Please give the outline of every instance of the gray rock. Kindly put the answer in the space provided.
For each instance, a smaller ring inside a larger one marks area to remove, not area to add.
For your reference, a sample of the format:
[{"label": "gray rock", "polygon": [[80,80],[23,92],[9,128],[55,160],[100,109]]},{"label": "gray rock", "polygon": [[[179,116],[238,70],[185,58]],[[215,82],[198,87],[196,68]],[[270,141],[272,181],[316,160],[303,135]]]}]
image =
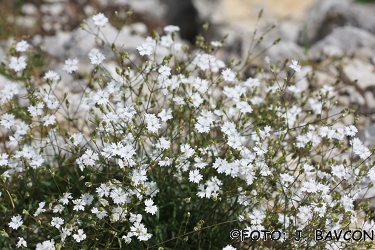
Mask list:
[{"label": "gray rock", "polygon": [[313,72],[313,70],[311,66],[309,65],[310,66],[305,66],[301,67],[301,71],[295,73],[296,79],[296,87],[303,91],[304,91],[308,90],[309,86],[309,82],[306,77],[307,75],[311,75]]},{"label": "gray rock", "polygon": [[336,82],[337,78],[335,77],[329,72],[316,71],[314,75],[314,80],[312,81],[312,85],[317,88],[320,88],[327,84],[331,84],[330,85]]},{"label": "gray rock", "polygon": [[371,63],[366,63],[356,58],[354,58],[343,63],[343,76],[352,82],[356,80],[357,80],[357,86],[363,90],[370,86],[374,86],[375,84],[375,76],[374,67]]},{"label": "gray rock", "polygon": [[357,134],[358,138],[361,139],[364,143],[366,145],[370,147],[374,147],[375,145],[375,124],[373,124],[365,128],[359,130]]},{"label": "gray rock", "polygon": [[358,193],[357,198],[358,201],[360,201],[363,199],[365,200],[370,199],[371,201],[369,208],[375,208],[375,186],[368,188],[368,185],[372,182],[369,178],[365,178],[360,184],[360,186],[359,186],[362,190],[362,191]]},{"label": "gray rock", "polygon": [[13,83],[12,82],[12,81],[6,77],[0,74],[0,90],[2,90],[5,86],[5,85]]},{"label": "gray rock", "polygon": [[91,19],[87,20],[88,24],[84,30],[77,28],[71,32],[68,33],[59,31],[55,36],[49,37],[44,41],[43,46],[48,53],[63,60],[69,57],[77,57],[84,62],[89,62],[88,53],[93,48],[98,48],[106,57],[106,59],[114,58],[114,54],[110,47],[113,42],[119,51],[125,50],[131,52],[136,50],[136,47],[144,42],[144,38],[138,35],[131,34],[132,30],[130,27],[125,27],[119,31],[115,27],[108,23],[103,27],[100,28],[100,32],[98,32],[98,28],[93,24]]},{"label": "gray rock", "polygon": [[370,91],[366,91],[364,95],[364,97],[366,101],[367,107],[370,108],[375,108],[375,99],[373,93]]},{"label": "gray rock", "polygon": [[338,97],[338,104],[342,106],[349,107],[350,105],[350,98],[348,96],[342,95]]},{"label": "gray rock", "polygon": [[327,48],[332,51],[333,50],[341,51],[348,55],[353,55],[357,49],[364,47],[375,48],[375,36],[369,32],[355,27],[346,26],[344,27],[339,27],[334,29],[333,32],[323,39],[312,46],[309,52],[309,57],[314,60],[322,58],[322,56],[327,55]]},{"label": "gray rock", "polygon": [[374,53],[374,49],[373,49],[369,47],[362,47],[355,51],[354,56],[354,57],[359,59],[365,62],[371,62]]},{"label": "gray rock", "polygon": [[365,4],[357,3],[353,0],[317,0],[313,5],[310,10],[305,23],[301,29],[298,41],[300,45],[307,44],[311,45],[327,36],[337,27],[351,25],[371,32],[375,32],[375,18],[373,14],[375,9],[375,4]]},{"label": "gray rock", "polygon": [[355,91],[351,93],[350,92],[349,98],[351,103],[356,104],[362,106],[364,106],[366,104],[366,100],[365,99],[359,92]]},{"label": "gray rock", "polygon": [[70,56],[68,51],[66,50],[65,45],[71,38],[71,32],[57,31],[55,36],[45,36],[43,40],[42,41],[41,47],[44,51],[53,56],[60,59],[61,60],[63,60]]},{"label": "gray rock", "polygon": [[2,48],[1,46],[0,49],[0,62],[5,60],[3,60],[5,57],[5,53],[3,49]]}]

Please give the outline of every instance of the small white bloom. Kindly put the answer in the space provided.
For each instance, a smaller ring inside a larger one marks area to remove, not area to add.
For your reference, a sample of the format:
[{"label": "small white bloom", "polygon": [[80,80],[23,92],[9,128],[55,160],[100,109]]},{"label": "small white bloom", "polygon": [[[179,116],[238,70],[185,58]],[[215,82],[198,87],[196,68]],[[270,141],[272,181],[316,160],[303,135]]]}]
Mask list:
[{"label": "small white bloom", "polygon": [[157,211],[158,210],[156,205],[153,205],[154,202],[150,199],[146,199],[148,200],[144,200],[146,201],[144,202],[146,207],[145,206],[145,210],[147,213],[151,213],[153,216]]},{"label": "small white bloom", "polygon": [[28,109],[29,112],[32,117],[35,117],[43,114],[43,110],[44,104],[45,103],[39,102],[34,106],[29,106]]},{"label": "small white bloom", "polygon": [[235,80],[235,73],[233,72],[228,68],[223,71],[222,72],[223,77],[225,81],[232,82]]},{"label": "small white bloom", "polygon": [[95,25],[99,27],[103,27],[107,22],[108,24],[108,18],[102,13],[98,13],[98,14],[93,16],[92,19]]},{"label": "small white bloom", "polygon": [[237,249],[232,246],[232,245],[228,245],[221,250],[235,250]]},{"label": "small white bloom", "polygon": [[173,25],[169,25],[164,27],[164,31],[168,33],[176,32],[180,31],[180,28],[177,26]]},{"label": "small white bloom", "polygon": [[223,44],[221,42],[217,41],[211,41],[211,45],[214,47],[215,47],[219,48],[223,46]]},{"label": "small white bloom", "polygon": [[198,170],[193,170],[189,172],[189,180],[190,182],[199,183],[199,181],[203,179],[203,177],[199,172]]},{"label": "small white bloom", "polygon": [[58,230],[64,223],[64,219],[63,219],[59,217],[53,217],[51,221],[51,225],[57,228]]},{"label": "small white bloom", "polygon": [[86,204],[86,202],[84,200],[80,199],[76,199],[72,201],[74,202],[73,203],[76,205],[73,207],[73,210],[77,211],[82,210],[80,211],[84,211]]},{"label": "small white bloom", "polygon": [[171,72],[171,68],[167,66],[163,65],[159,68],[158,72],[162,75],[165,76],[169,76],[171,75],[170,70]]},{"label": "small white bloom", "polygon": [[155,48],[152,44],[148,43],[144,43],[141,45],[136,47],[137,51],[138,50],[140,55],[142,56],[146,55],[149,56],[153,53]]},{"label": "small white bloom", "polygon": [[27,64],[26,63],[26,58],[22,56],[18,57],[11,57],[10,63],[9,66],[12,69],[17,72],[22,70],[26,68]]},{"label": "small white bloom", "polygon": [[161,137],[157,143],[156,146],[156,148],[163,149],[168,149],[170,147],[171,143],[171,142],[167,140],[163,137]]},{"label": "small white bloom", "polygon": [[9,114],[5,113],[2,118],[0,122],[1,125],[9,129],[9,128],[15,124],[15,116],[13,114]]},{"label": "small white bloom", "polygon": [[160,45],[164,47],[168,48],[172,46],[174,42],[171,35],[165,35],[167,36],[162,36],[160,39]]},{"label": "small white bloom", "polygon": [[16,45],[16,51],[19,52],[25,52],[29,47],[30,45],[25,41],[23,40],[19,42]]},{"label": "small white bloom", "polygon": [[291,68],[296,72],[300,72],[301,71],[301,67],[302,66],[298,65],[298,61],[296,60],[292,60],[290,65],[288,66]]},{"label": "small white bloom", "polygon": [[165,110],[164,108],[158,115],[159,118],[164,122],[165,122],[171,119],[172,118],[173,118],[171,109]]},{"label": "small white bloom", "polygon": [[17,246],[17,248],[23,247],[27,247],[27,243],[23,237],[18,237],[19,240],[16,246]]},{"label": "small white bloom", "polygon": [[91,49],[88,55],[90,59],[91,63],[91,64],[96,65],[98,65],[102,63],[102,61],[106,59],[106,58],[98,49],[94,48],[92,49]]},{"label": "small white bloom", "polygon": [[58,81],[60,78],[60,76],[55,72],[51,70],[50,70],[45,74],[44,79],[49,79],[53,81]]},{"label": "small white bloom", "polygon": [[56,116],[52,114],[41,118],[41,121],[44,122],[43,125],[46,126],[55,124],[56,118]]},{"label": "small white bloom", "polygon": [[43,208],[45,206],[45,202],[40,202],[38,206],[39,206],[37,210],[34,214],[34,217],[38,216],[39,214],[44,212],[47,210]]},{"label": "small white bloom", "polygon": [[16,215],[18,216],[14,216],[11,218],[11,222],[9,223],[9,227],[10,227],[16,230],[21,226],[23,225],[23,221],[22,220],[21,215]]},{"label": "small white bloom", "polygon": [[65,60],[65,64],[62,69],[67,72],[70,73],[71,73],[77,70],[78,68],[77,63],[78,65],[78,59],[76,58],[72,59],[69,59]]},{"label": "small white bloom", "polygon": [[80,242],[86,239],[86,235],[82,229],[79,229],[77,234],[74,234],[73,237],[76,241],[76,242]]},{"label": "small white bloom", "polygon": [[147,125],[147,129],[151,132],[157,132],[158,130],[161,126],[160,121],[159,123],[159,118],[158,118],[153,114],[145,114],[145,118]]}]

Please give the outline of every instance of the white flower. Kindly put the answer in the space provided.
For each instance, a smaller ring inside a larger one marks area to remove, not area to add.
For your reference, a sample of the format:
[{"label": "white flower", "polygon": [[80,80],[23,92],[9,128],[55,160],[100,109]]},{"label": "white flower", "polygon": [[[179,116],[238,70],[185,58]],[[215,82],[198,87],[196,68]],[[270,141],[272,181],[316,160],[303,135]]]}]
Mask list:
[{"label": "white flower", "polygon": [[21,226],[23,225],[23,221],[22,220],[21,215],[16,215],[18,216],[14,216],[11,218],[11,222],[9,223],[9,227],[10,227],[16,230]]},{"label": "white flower", "polygon": [[76,134],[72,134],[69,139],[73,144],[75,146],[77,146],[82,142],[83,138],[83,134],[81,133],[74,133]]},{"label": "white flower", "polygon": [[108,18],[102,13],[98,13],[98,14],[93,16],[92,19],[95,25],[99,27],[103,27],[108,21]]},{"label": "white flower", "polygon": [[351,141],[351,145],[352,143],[354,153],[360,156],[360,158],[364,160],[364,159],[368,158],[371,154],[370,150],[364,145],[363,144],[361,140],[357,138],[355,138]]},{"label": "white flower", "polygon": [[369,179],[370,177],[370,180],[374,182],[375,180],[375,167],[373,167],[368,171],[367,176]]},{"label": "white flower", "polygon": [[302,66],[298,65],[298,61],[296,60],[292,60],[290,65],[288,66],[291,68],[296,72],[300,72],[301,71],[301,67]]},{"label": "white flower", "polygon": [[223,77],[225,81],[232,82],[235,80],[235,76],[234,72],[233,72],[228,68],[223,71],[222,72]]},{"label": "white flower", "polygon": [[67,72],[70,73],[71,73],[77,70],[78,68],[77,63],[78,65],[78,59],[76,58],[72,59],[69,59],[65,60],[65,64],[62,69]]},{"label": "white flower", "polygon": [[171,109],[165,110],[164,108],[158,115],[159,118],[164,122],[165,122],[171,119],[172,118],[173,118]]},{"label": "white flower", "polygon": [[284,174],[280,174],[281,180],[283,184],[288,183],[292,183],[294,181],[294,177],[286,173]]},{"label": "white flower", "polygon": [[191,97],[192,102],[193,106],[197,108],[202,104],[204,100],[203,99],[199,93],[194,93]]},{"label": "white flower", "polygon": [[83,207],[87,204],[86,203],[84,200],[80,199],[76,199],[72,201],[74,202],[73,203],[76,205],[73,207],[73,210],[77,211],[82,210],[80,211],[84,211],[85,208]]},{"label": "white flower", "polygon": [[132,232],[128,232],[127,235],[123,235],[122,238],[124,241],[124,242],[128,244],[131,243],[132,239],[131,236],[132,238],[133,234]]},{"label": "white flower", "polygon": [[15,116],[13,114],[9,114],[5,113],[2,118],[0,122],[1,125],[9,129],[10,127],[14,125],[15,121]]},{"label": "white flower", "polygon": [[203,179],[203,177],[199,172],[198,170],[193,170],[189,172],[189,180],[190,182],[199,183],[199,181]]},{"label": "white flower", "polygon": [[139,222],[139,224],[142,220],[142,214],[136,214],[130,213],[130,216],[129,221],[133,223],[135,222]]},{"label": "white flower", "polygon": [[53,217],[51,221],[51,225],[57,228],[58,230],[64,223],[64,219],[63,219],[59,217]]},{"label": "white flower", "polygon": [[169,25],[164,27],[164,31],[168,33],[176,32],[180,31],[180,28],[177,26],[173,25]]},{"label": "white flower", "polygon": [[197,76],[194,80],[193,85],[193,87],[197,89],[199,92],[203,94],[204,93],[208,90],[209,84],[209,83],[206,79],[202,79],[198,77]]},{"label": "white flower", "polygon": [[45,74],[44,79],[49,79],[53,81],[57,81],[61,78],[60,77],[55,71],[50,70]]},{"label": "white flower", "polygon": [[35,250],[53,250],[57,249],[55,247],[55,243],[53,239],[45,241],[41,243],[39,243],[37,244]]},{"label": "white flower", "polygon": [[215,47],[219,48],[223,46],[223,44],[221,42],[217,41],[211,41],[211,45],[214,47]]},{"label": "white flower", "polygon": [[16,51],[21,52],[25,52],[29,47],[30,45],[25,41],[23,40],[21,41],[16,44]]},{"label": "white flower", "polygon": [[163,137],[161,137],[157,143],[156,146],[156,148],[163,149],[168,149],[170,147],[171,143],[171,142],[167,140]]},{"label": "white flower", "polygon": [[39,206],[37,210],[34,214],[35,217],[39,215],[39,214],[44,212],[47,210],[43,208],[45,206],[45,202],[41,202],[40,201]]},{"label": "white flower", "polygon": [[345,129],[345,134],[348,136],[353,136],[358,132],[357,128],[353,125],[349,125],[351,126],[346,126]]},{"label": "white flower", "polygon": [[153,52],[154,54],[155,47],[156,45],[156,41],[151,38],[152,37],[147,37],[145,42],[141,45],[136,47],[136,48],[139,52],[141,56],[147,55],[150,56]]},{"label": "white flower", "polygon": [[148,200],[144,200],[146,201],[144,202],[146,207],[145,206],[145,210],[147,213],[151,213],[153,216],[157,211],[158,210],[156,205],[153,205],[154,202],[150,199],[146,199]]},{"label": "white flower", "polygon": [[29,112],[32,117],[36,117],[37,116],[42,115],[43,111],[44,104],[42,102],[38,102],[35,106],[29,106],[28,109]]},{"label": "white flower", "polygon": [[136,47],[136,48],[139,52],[141,56],[148,55],[148,56],[152,54],[154,51],[154,46],[148,43],[144,43],[141,45]]},{"label": "white flower", "polygon": [[86,235],[82,229],[79,229],[78,232],[78,234],[74,234],[73,237],[77,242],[80,242],[86,239]]},{"label": "white flower", "polygon": [[52,114],[41,118],[41,121],[44,122],[43,125],[46,126],[55,124],[56,116]]},{"label": "white flower", "polygon": [[90,59],[91,63],[91,64],[96,65],[97,65],[101,64],[104,59],[106,59],[106,58],[98,49],[94,48],[92,49],[91,49],[88,55]]},{"label": "white flower", "polygon": [[9,158],[8,154],[4,153],[3,152],[0,156],[0,166],[4,166],[8,164],[8,156]]},{"label": "white flower", "polygon": [[169,76],[171,75],[170,70],[171,72],[171,68],[167,66],[163,65],[159,68],[158,72],[162,75],[165,76]]},{"label": "white flower", "polygon": [[67,193],[69,192],[65,193],[64,193],[62,198],[58,199],[60,200],[58,201],[64,205],[67,205],[69,203],[69,199],[72,199],[71,193]]},{"label": "white flower", "polygon": [[17,72],[22,70],[26,68],[27,64],[26,63],[26,58],[22,56],[18,57],[11,57],[11,58],[10,62],[9,67]]},{"label": "white flower", "polygon": [[4,103],[8,101],[13,98],[13,97],[19,93],[19,88],[17,83],[13,82],[14,83],[6,83],[4,87],[1,91],[0,96],[0,102]]},{"label": "white flower", "polygon": [[151,132],[157,132],[161,125],[159,122],[159,118],[158,118],[153,114],[145,114],[145,118],[147,125],[147,129]]},{"label": "white flower", "polygon": [[18,237],[19,240],[16,246],[18,247],[16,248],[20,248],[22,246],[23,247],[27,247],[27,243],[23,237]]},{"label": "white flower", "polygon": [[221,250],[235,250],[237,249],[232,246],[232,245],[228,245]]},{"label": "white flower", "polygon": [[164,47],[168,48],[172,46],[174,41],[173,40],[171,35],[165,35],[167,36],[162,36],[160,39],[160,45]]},{"label": "white flower", "polygon": [[60,205],[62,204],[57,204],[53,209],[53,213],[62,213],[63,209],[64,211],[64,206]]}]

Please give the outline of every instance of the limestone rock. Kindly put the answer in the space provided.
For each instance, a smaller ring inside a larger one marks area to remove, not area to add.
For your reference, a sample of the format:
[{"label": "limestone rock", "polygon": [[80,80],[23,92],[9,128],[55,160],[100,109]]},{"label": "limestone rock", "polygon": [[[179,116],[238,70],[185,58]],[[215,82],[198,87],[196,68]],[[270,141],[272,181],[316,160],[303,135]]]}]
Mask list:
[{"label": "limestone rock", "polygon": [[353,82],[353,81],[357,80],[357,86],[363,90],[370,86],[374,86],[375,84],[375,76],[374,67],[371,63],[366,63],[356,58],[349,60],[347,60],[346,64],[343,65],[343,75],[349,80]]},{"label": "limestone rock", "polygon": [[[349,26],[339,27],[334,29],[332,33],[327,36],[322,40],[318,42],[312,46],[309,52],[309,57],[314,60],[317,60],[321,58],[325,55],[327,56],[327,49],[331,50],[341,51],[347,55],[351,55],[355,53],[359,49],[363,47],[374,48],[375,46],[375,36],[369,32],[358,28]],[[329,52],[328,56],[330,56]]]},{"label": "limestone rock", "polygon": [[373,14],[375,9],[375,4],[370,4],[356,3],[355,0],[316,0],[315,2],[308,12],[308,15],[305,22],[301,28],[298,43],[302,45],[311,45],[322,39],[331,33],[335,28],[348,25],[360,28],[371,32],[375,32],[375,19]]}]

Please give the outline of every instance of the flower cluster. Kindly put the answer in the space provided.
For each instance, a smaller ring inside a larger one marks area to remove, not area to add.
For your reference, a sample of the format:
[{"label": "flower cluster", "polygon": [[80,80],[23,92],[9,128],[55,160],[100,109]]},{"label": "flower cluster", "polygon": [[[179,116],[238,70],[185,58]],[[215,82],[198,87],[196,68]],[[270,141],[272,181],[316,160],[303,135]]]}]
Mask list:
[{"label": "flower cluster", "polygon": [[[364,179],[375,181],[375,165],[370,162],[373,152],[357,136],[358,128],[353,124],[348,124],[341,118],[352,113],[348,108],[332,115],[331,110],[335,105],[336,88],[329,85],[313,88],[307,93],[297,87],[288,67],[298,73],[302,67],[296,59],[278,71],[274,65],[266,78],[260,69],[250,77],[232,63],[227,64],[213,53],[224,46],[224,41],[201,45],[189,52],[178,37],[179,27],[166,26],[163,35],[148,37],[136,49],[137,54],[132,56],[111,44],[107,44],[118,60],[119,66],[111,70],[106,62],[113,58],[98,48],[91,48],[86,58],[70,58],[56,68],[45,68],[41,78],[30,77],[28,63],[34,52],[25,41],[18,42],[10,53],[9,64],[3,64],[10,80],[2,85],[0,101],[1,152],[0,157],[2,220],[0,243],[8,248],[63,249],[77,249],[126,248],[139,249],[154,247],[194,249],[199,245],[203,248],[230,249],[246,246],[258,248],[265,242],[249,241],[241,243],[241,238],[229,238],[232,229],[294,231],[299,230],[310,236],[317,227],[327,230],[372,229],[374,225],[366,214],[364,222],[358,222],[358,205],[371,185],[364,187]],[[333,249],[333,242],[319,242],[307,237],[300,241],[285,239],[272,246],[288,249]],[[92,16],[93,23],[99,30],[110,21],[103,13]],[[91,61],[91,72],[82,72],[84,67],[78,67],[78,62]],[[79,91],[70,89],[71,82],[81,87]],[[349,242],[355,247],[369,243],[364,242]],[[365,204],[360,204],[361,209],[369,211]],[[62,76],[70,74],[66,81]]]}]

